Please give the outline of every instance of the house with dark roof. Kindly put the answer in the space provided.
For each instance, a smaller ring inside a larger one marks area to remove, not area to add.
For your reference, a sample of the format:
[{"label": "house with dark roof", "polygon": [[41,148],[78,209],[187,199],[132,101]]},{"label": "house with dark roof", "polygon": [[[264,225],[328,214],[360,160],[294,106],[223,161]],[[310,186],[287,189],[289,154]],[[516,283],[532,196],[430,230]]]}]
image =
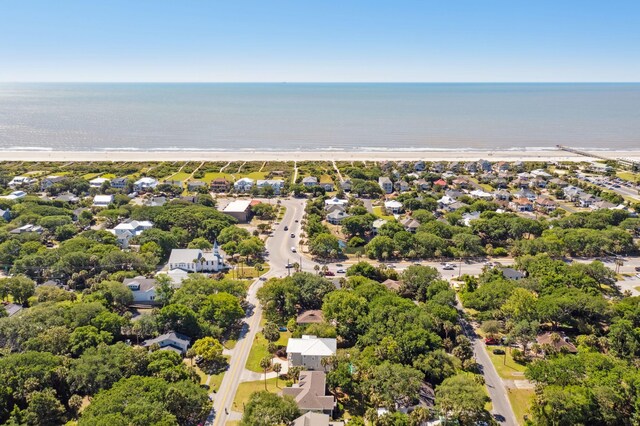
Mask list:
[{"label": "house with dark roof", "polygon": [[284,388],[282,392],[284,396],[289,396],[293,397],[301,412],[317,412],[332,416],[336,405],[335,396],[326,394],[326,374],[322,371],[301,371],[298,382],[289,387]]},{"label": "house with dark roof", "polygon": [[322,323],[324,322],[324,318],[321,310],[307,310],[302,312],[297,316],[296,321],[297,324],[303,324]]},{"label": "house with dark roof", "polygon": [[574,344],[570,342],[569,338],[561,334],[557,333],[546,332],[536,337],[536,342],[541,345],[544,351],[545,347],[549,346],[555,350],[560,352],[577,353],[577,349]]},{"label": "house with dark roof", "polygon": [[157,284],[155,278],[148,278],[141,276],[133,278],[128,278],[124,279],[123,284],[131,290],[133,294],[133,303],[138,304],[155,304],[156,290],[155,288]]}]

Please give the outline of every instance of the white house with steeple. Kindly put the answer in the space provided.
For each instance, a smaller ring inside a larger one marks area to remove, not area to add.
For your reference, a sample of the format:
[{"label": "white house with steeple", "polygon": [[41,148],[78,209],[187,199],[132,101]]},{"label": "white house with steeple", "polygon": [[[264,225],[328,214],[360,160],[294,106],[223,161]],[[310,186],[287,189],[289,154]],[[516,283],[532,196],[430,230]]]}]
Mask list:
[{"label": "white house with steeple", "polygon": [[228,269],[228,265],[224,262],[224,253],[220,250],[219,245],[215,242],[212,250],[205,251],[200,249],[173,249],[168,262],[168,266],[170,270],[177,269],[181,269],[190,272],[219,272],[223,270]]}]

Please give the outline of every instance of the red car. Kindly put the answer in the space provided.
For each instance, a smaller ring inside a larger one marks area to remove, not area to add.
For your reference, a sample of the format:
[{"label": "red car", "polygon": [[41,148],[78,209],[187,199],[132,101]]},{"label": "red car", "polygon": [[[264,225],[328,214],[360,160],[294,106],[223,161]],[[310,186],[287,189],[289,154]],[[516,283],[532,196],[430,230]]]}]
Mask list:
[{"label": "red car", "polygon": [[325,276],[335,276],[335,273],[331,271],[328,271],[323,274]]},{"label": "red car", "polygon": [[498,339],[494,338],[485,338],[485,344],[488,345],[497,345],[501,342]]}]

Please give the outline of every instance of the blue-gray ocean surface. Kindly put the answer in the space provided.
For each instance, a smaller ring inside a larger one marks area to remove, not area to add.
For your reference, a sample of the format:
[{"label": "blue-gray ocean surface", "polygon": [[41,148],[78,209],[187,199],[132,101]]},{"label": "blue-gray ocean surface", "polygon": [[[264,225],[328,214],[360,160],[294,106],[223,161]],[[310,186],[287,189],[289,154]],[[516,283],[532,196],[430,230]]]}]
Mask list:
[{"label": "blue-gray ocean surface", "polygon": [[32,149],[55,150],[402,150],[450,150],[537,149],[561,144],[592,149],[623,150],[640,149],[640,84],[265,84],[12,84],[0,84],[0,150]]}]

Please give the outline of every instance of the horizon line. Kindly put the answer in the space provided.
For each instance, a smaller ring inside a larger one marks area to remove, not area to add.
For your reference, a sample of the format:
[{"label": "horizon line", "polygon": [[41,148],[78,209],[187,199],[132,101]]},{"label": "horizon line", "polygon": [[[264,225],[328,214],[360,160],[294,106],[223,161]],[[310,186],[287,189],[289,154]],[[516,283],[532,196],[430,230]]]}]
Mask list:
[{"label": "horizon line", "polygon": [[87,81],[57,81],[53,80],[27,81],[8,81],[0,80],[0,84],[640,84],[640,81],[336,81],[246,81],[183,81],[179,80],[155,81],[137,81],[133,80],[121,81],[109,81],[105,80]]}]

